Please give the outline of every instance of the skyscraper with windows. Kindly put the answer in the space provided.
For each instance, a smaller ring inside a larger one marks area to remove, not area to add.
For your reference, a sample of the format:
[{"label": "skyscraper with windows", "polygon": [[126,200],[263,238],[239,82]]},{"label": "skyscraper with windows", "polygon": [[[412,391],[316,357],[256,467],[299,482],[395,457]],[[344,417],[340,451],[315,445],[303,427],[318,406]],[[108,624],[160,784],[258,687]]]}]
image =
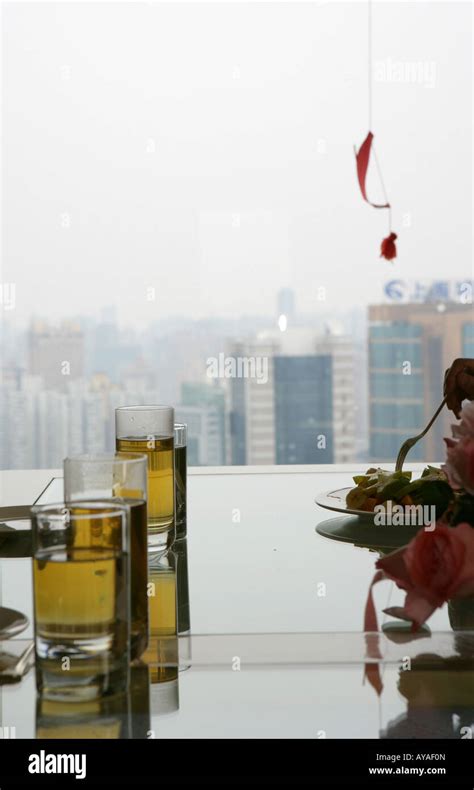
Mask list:
[{"label": "skyscraper with windows", "polygon": [[225,458],[223,457],[222,438],[219,421],[219,413],[211,406],[187,406],[181,405],[176,408],[175,415],[176,421],[186,423],[187,427],[187,466],[220,466],[225,464]]},{"label": "skyscraper with windows", "polygon": [[[472,304],[430,302],[375,305],[369,307],[369,399],[370,455],[372,462],[395,461],[399,449],[405,438],[415,435],[422,430],[442,400],[444,373],[456,357],[474,357],[474,331]],[[454,418],[446,409],[432,427],[427,436],[410,451],[410,460],[438,462],[444,457],[443,436],[450,435],[450,424]]]},{"label": "skyscraper with windows", "polygon": [[184,421],[191,420],[188,426],[188,465],[224,465],[226,461],[227,430],[225,402],[225,391],[216,383],[210,384],[199,382],[183,382],[181,386],[181,404],[176,407],[177,419]]},{"label": "skyscraper with windows", "polygon": [[334,456],[333,434],[332,371],[332,361],[330,355],[314,355],[312,356],[275,356],[274,361],[275,439],[277,464],[332,463]]},{"label": "skyscraper with windows", "polygon": [[293,464],[347,462],[354,460],[355,446],[354,375],[352,345],[349,338],[329,333],[322,335],[306,328],[296,328],[281,332],[270,330],[261,333],[251,342],[234,344],[229,351],[232,356],[248,359],[263,358],[267,364],[266,381],[253,377],[235,377],[230,380],[231,428],[232,463],[249,464]]},{"label": "skyscraper with windows", "polygon": [[266,366],[266,376],[259,378],[252,376],[236,376],[229,379],[230,393],[230,413],[231,459],[233,464],[248,465],[275,464],[275,407],[273,373],[274,357],[279,347],[275,340],[265,334],[247,342],[238,342],[231,345],[229,349],[230,358],[237,360],[251,360],[264,362]]}]

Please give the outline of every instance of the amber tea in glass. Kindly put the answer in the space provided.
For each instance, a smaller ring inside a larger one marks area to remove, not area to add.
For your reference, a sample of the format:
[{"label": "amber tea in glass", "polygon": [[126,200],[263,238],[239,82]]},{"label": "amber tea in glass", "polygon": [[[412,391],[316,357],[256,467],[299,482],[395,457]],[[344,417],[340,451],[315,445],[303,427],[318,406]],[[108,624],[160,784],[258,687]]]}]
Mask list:
[{"label": "amber tea in glass", "polygon": [[174,445],[174,408],[166,406],[130,406],[116,409],[116,447],[118,451],[146,454],[148,465],[148,496],[147,503],[148,547],[150,554],[161,551],[174,540],[175,526]]},{"label": "amber tea in glass", "polygon": [[129,562],[127,535],[127,510],[125,506],[108,502],[78,502],[71,505],[64,504],[32,507],[33,569],[36,667],[37,689],[45,698],[86,700],[109,694],[115,694],[128,689],[130,650],[130,602],[128,590]]}]

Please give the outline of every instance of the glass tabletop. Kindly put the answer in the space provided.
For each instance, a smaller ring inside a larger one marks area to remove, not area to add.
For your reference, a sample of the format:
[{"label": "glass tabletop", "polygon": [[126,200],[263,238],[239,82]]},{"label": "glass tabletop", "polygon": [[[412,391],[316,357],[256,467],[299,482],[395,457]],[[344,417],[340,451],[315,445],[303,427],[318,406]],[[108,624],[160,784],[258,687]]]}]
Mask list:
[{"label": "glass tabletop", "polygon": [[[130,693],[87,703],[46,703],[36,694],[34,673],[30,672],[20,683],[0,686],[0,725],[5,737],[28,738],[335,738],[471,738],[474,730],[474,667],[472,659],[473,632],[463,635],[469,650],[461,650],[455,633],[428,636],[403,645],[395,645],[382,637],[383,659],[379,666],[383,689],[379,696],[364,678],[364,640],[361,634],[206,635],[186,638],[188,665],[167,680],[158,682],[151,666],[140,663],[131,668]],[[9,640],[0,649],[20,655],[28,644],[28,640]]]},{"label": "glass tabletop", "polygon": [[[474,708],[471,704],[474,634],[452,632],[446,607],[437,611],[428,624],[431,630],[414,638],[381,631],[377,638],[381,659],[371,659],[362,625],[365,602],[378,553],[371,550],[323,537],[315,532],[317,524],[336,515],[314,505],[318,492],[349,485],[354,468],[312,471],[199,470],[188,478],[188,539],[180,546],[181,572],[185,564],[189,581],[190,632],[180,636],[180,671],[175,667],[164,673],[142,663],[134,668],[130,694],[114,703],[104,701],[88,710],[56,709],[37,698],[33,670],[17,684],[0,686],[0,726],[15,728],[16,737],[111,737],[132,738],[215,737],[278,737],[333,738],[429,737],[458,738],[474,721]],[[32,615],[31,562],[28,558],[0,559],[1,603]],[[374,590],[377,611],[403,601],[403,594],[388,581]],[[2,642],[1,651],[20,655],[32,636],[31,624],[21,637]],[[379,696],[363,675],[368,661],[378,665],[384,689]],[[30,472],[31,502],[44,487],[43,481]],[[380,626],[388,618],[379,614]]]},{"label": "glass tabletop", "polygon": [[[275,471],[238,470],[196,470],[188,476],[188,520],[186,558],[189,578],[191,625],[193,633],[304,632],[350,632],[362,630],[364,608],[378,553],[372,550],[329,539],[316,533],[316,525],[339,515],[316,505],[314,501],[319,492],[350,485],[352,476],[361,470],[348,467],[325,467],[326,471]],[[29,559],[1,559],[1,605],[21,610],[31,618],[32,610],[31,572]],[[403,602],[403,594],[388,580],[373,590],[378,611]],[[429,624],[431,629],[443,631],[450,629],[446,606],[433,614]],[[44,488],[45,473],[35,481],[35,472],[28,477],[31,503]],[[9,481],[16,473],[10,472],[3,486],[6,495]],[[408,468],[421,471],[422,466],[414,465]]]}]

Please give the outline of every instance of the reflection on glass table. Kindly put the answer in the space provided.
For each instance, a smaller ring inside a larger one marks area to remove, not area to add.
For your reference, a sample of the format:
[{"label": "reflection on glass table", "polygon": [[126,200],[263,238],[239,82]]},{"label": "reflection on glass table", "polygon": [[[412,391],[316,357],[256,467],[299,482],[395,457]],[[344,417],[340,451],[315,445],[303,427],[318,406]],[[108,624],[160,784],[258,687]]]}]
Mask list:
[{"label": "reflection on glass table", "polygon": [[[179,710],[178,675],[179,660],[178,649],[177,612],[178,608],[177,585],[177,572],[178,566],[177,555],[171,548],[165,554],[152,556],[148,571],[149,628],[149,646],[143,657],[149,666],[152,704],[156,715],[162,715]],[[186,604],[189,608],[189,596]]]},{"label": "reflection on glass table", "polygon": [[[20,684],[0,687],[0,726],[14,729],[16,738],[26,737],[215,738],[386,738],[409,737],[467,738],[473,736],[474,702],[474,632],[466,632],[461,635],[450,633],[425,636],[412,642],[398,644],[380,634],[383,689],[380,698],[363,678],[366,644],[363,634],[204,635],[192,637],[192,653],[189,669],[179,672],[176,679],[154,684],[150,682],[153,672],[144,664],[132,668],[134,679],[129,694],[80,706],[45,704],[36,695],[32,671]],[[25,640],[10,640],[9,647],[20,653]]]},{"label": "reflection on glass table", "polygon": [[[463,737],[471,715],[469,694],[461,695],[471,682],[474,659],[471,630],[454,633],[452,628],[474,628],[469,612],[441,609],[430,620],[431,632],[408,638],[385,631],[378,634],[383,688],[380,698],[363,678],[368,646],[362,628],[364,607],[377,553],[327,539],[315,533],[315,526],[329,515],[313,504],[317,491],[344,486],[356,470],[326,468],[318,470],[233,470],[190,473],[188,480],[188,540],[175,543],[172,551],[152,563],[149,580],[160,593],[149,601],[152,628],[150,653],[146,656],[150,722],[146,731],[146,712],[139,726],[123,724],[122,711],[133,710],[133,700],[122,699],[117,709],[86,711],[73,723],[126,737],[184,738],[189,737],[273,737],[340,738],[395,737],[402,727],[423,737],[425,712],[428,708],[440,737]],[[19,684],[0,687],[0,725],[16,728],[16,737],[36,737],[39,721],[39,732],[58,726],[58,711],[39,705],[31,671]],[[1,559],[3,603],[31,615],[31,558]],[[377,611],[403,600],[403,593],[386,581],[375,592]],[[22,492],[29,479],[31,501],[41,487],[37,473],[21,474]],[[8,473],[10,502],[19,502],[14,473]],[[14,638],[3,649],[21,651],[27,642]],[[411,660],[410,681],[402,674],[405,660]],[[177,593],[177,608],[167,605]],[[426,667],[426,655],[433,663]]]},{"label": "reflection on glass table", "polygon": [[398,691],[406,701],[406,710],[394,719],[388,721],[380,737],[390,739],[413,738],[431,739],[436,738],[450,739],[472,738],[474,734],[474,670],[472,664],[468,666],[455,657],[440,660],[438,656],[429,653],[416,656],[407,667],[399,669]]},{"label": "reflection on glass table", "polygon": [[146,664],[136,662],[130,669],[130,687],[128,692],[84,702],[63,702],[46,699],[39,694],[36,701],[36,739],[104,739],[147,738],[150,728],[149,685],[149,671]]}]

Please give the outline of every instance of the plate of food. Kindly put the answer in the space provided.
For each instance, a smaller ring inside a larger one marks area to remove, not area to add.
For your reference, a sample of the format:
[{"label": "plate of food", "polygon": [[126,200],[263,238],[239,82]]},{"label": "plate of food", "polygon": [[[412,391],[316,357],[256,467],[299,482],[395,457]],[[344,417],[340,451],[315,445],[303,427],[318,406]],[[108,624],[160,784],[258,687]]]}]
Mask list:
[{"label": "plate of food", "polygon": [[317,496],[314,502],[321,507],[347,515],[355,515],[366,518],[372,518],[383,510],[392,511],[395,505],[412,510],[416,507],[433,508],[435,517],[439,518],[449,509],[453,496],[453,492],[442,469],[427,465],[420,477],[413,479],[413,473],[409,471],[391,472],[380,468],[370,467],[365,474],[355,475],[353,479],[355,486],[327,491]]}]

